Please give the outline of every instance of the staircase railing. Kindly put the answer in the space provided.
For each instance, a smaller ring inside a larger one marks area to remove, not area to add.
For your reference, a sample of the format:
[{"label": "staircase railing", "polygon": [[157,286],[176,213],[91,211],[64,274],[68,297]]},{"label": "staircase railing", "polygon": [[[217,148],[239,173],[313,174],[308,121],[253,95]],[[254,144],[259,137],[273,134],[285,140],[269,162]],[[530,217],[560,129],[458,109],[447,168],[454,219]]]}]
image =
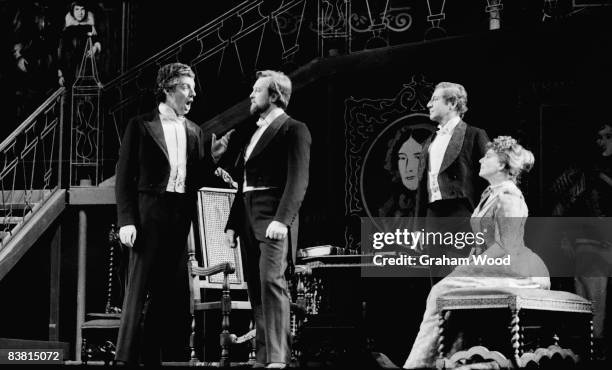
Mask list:
[{"label": "staircase railing", "polygon": [[0,251],[17,232],[32,216],[37,209],[61,187],[62,175],[62,146],[63,110],[65,91],[64,87],[60,87],[33,113],[12,133],[0,144],[0,222]]},{"label": "staircase railing", "polygon": [[[320,2],[301,0],[282,1],[280,6],[274,5],[275,9],[265,10],[278,2],[259,0],[246,0],[207,24],[135,66],[125,73],[104,85],[101,94],[101,111],[99,127],[105,127],[101,144],[105,146],[101,178],[106,179],[113,175],[123,131],[130,118],[154,107],[154,85],[157,71],[160,66],[167,63],[177,61],[190,65],[196,74],[197,103],[190,114],[200,124],[244,98],[245,93],[252,83],[254,70],[273,68],[288,71],[316,57],[317,43],[317,11]],[[307,27],[312,31],[310,39],[304,38],[302,30]],[[302,49],[302,43],[311,42],[312,47]],[[72,179],[71,183],[79,181]]]},{"label": "staircase railing", "polygon": [[[287,73],[317,58],[351,53],[355,51],[401,43],[406,40],[394,41],[388,35],[406,34],[412,23],[409,7],[391,8],[388,1],[367,0],[363,4],[349,0],[282,0],[278,6],[278,1],[266,0],[245,0],[215,19],[140,63],[104,85],[100,92],[99,100],[100,112],[91,116],[99,121],[87,123],[101,136],[97,142],[100,147],[91,148],[91,153],[102,153],[98,159],[87,158],[88,161],[98,161],[99,175],[91,176],[93,187],[113,175],[123,132],[130,118],[154,107],[154,85],[157,71],[160,66],[167,63],[177,61],[190,65],[196,74],[197,103],[192,108],[190,117],[196,117],[196,122],[202,124],[243,99],[249,93],[255,71],[261,69],[280,69]],[[81,179],[72,177],[70,181],[72,186],[78,186]],[[86,136],[91,133],[79,132]]]}]

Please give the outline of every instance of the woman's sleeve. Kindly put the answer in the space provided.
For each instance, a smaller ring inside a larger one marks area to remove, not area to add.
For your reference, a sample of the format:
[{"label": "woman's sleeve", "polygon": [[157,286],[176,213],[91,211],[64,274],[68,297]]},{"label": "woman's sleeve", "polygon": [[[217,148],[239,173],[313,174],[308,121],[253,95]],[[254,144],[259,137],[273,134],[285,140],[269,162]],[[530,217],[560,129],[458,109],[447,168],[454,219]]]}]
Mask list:
[{"label": "woman's sleeve", "polygon": [[506,253],[514,253],[524,246],[524,225],[527,217],[526,206],[521,196],[514,194],[505,193],[499,195],[497,207],[495,214],[495,218],[497,230],[496,237],[496,242],[503,248]]}]

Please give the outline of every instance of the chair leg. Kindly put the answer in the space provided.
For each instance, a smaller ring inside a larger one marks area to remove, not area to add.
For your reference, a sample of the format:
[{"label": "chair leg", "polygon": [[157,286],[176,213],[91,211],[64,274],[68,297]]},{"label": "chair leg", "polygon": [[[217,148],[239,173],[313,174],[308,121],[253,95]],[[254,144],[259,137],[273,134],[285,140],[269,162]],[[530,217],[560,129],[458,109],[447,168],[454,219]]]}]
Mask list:
[{"label": "chair leg", "polygon": [[589,361],[593,361],[595,359],[594,352],[594,324],[592,316],[589,322],[589,335],[588,352],[587,350]]},{"label": "chair leg", "polygon": [[445,331],[447,322],[450,316],[450,311],[441,311],[439,314],[439,319],[438,328],[439,332],[438,341],[438,346],[437,350],[439,359],[443,359],[445,352],[445,345],[444,343],[446,334]]},{"label": "chair leg", "polygon": [[198,361],[195,350],[195,340],[196,320],[195,313],[194,311],[191,315],[191,329],[189,341],[190,351],[190,363],[197,363]]},{"label": "chair leg", "polygon": [[81,359],[83,364],[86,366],[89,359],[89,355],[90,351],[89,352],[87,340],[83,337],[81,343],[82,343],[81,348]]},{"label": "chair leg", "polygon": [[511,316],[512,316],[510,325],[511,329],[511,339],[512,347],[514,350],[514,357],[516,362],[519,363],[522,352],[521,329],[520,325],[519,312],[518,308],[511,311]]},{"label": "chair leg", "polygon": [[[249,340],[249,345],[250,349],[248,357],[248,364],[252,365],[255,364],[256,360],[256,339],[254,336],[253,338]],[[249,324],[249,331],[255,329],[254,321],[251,320]]]},{"label": "chair leg", "polygon": [[230,294],[228,272],[226,271],[224,275],[221,304],[222,318],[222,326],[221,324],[222,331],[220,335],[221,354],[219,366],[226,367],[230,366],[229,349],[232,343],[231,335],[229,331],[230,325],[231,299]]}]

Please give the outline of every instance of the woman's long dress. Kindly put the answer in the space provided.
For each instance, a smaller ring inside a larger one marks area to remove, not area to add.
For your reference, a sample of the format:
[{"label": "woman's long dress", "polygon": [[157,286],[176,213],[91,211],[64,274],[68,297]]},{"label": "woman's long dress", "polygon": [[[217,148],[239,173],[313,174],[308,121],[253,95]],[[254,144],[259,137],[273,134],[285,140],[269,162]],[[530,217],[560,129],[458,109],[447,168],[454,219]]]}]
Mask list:
[{"label": "woman's long dress", "polygon": [[495,258],[510,255],[511,261],[510,266],[470,265],[458,266],[452,273],[433,286],[428,296],[424,316],[418,333],[404,368],[422,368],[433,367],[436,356],[438,333],[438,321],[437,298],[460,288],[485,288],[498,287],[550,289],[549,273],[541,258],[524,245],[524,226],[528,214],[528,210],[522,194],[513,182],[507,181],[495,186],[491,186],[484,191],[480,203],[473,213],[471,223],[473,231],[483,233],[487,248],[483,254]]}]

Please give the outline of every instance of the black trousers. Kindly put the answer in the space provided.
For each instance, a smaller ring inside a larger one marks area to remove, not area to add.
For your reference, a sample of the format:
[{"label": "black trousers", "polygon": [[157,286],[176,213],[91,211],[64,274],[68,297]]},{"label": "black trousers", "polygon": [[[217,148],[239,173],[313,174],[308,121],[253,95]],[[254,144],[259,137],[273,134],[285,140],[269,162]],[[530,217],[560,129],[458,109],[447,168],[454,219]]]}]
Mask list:
[{"label": "black trousers", "polygon": [[[471,231],[470,219],[473,211],[472,207],[467,199],[447,199],[445,200],[439,200],[428,204],[426,224],[426,231],[430,232],[451,233],[467,232]],[[453,245],[431,244],[427,246],[427,252],[429,256],[438,258],[444,256],[451,258],[462,257],[468,256],[472,246],[467,245],[460,247]],[[430,266],[430,276],[432,281],[432,285],[452,272],[454,266],[443,265],[437,266]]]},{"label": "black trousers", "polygon": [[249,296],[253,310],[256,332],[256,362],[264,364],[272,362],[290,363],[290,299],[285,274],[288,264],[288,241],[289,235],[282,241],[267,239],[265,233],[276,212],[280,197],[279,191],[275,189],[270,190],[252,191],[244,194],[243,199],[235,199],[244,202],[245,215],[240,236],[241,248],[246,261],[246,272]]},{"label": "black trousers", "polygon": [[116,360],[135,364],[140,360],[148,364],[160,364],[163,352],[164,361],[184,361],[188,359],[188,342],[190,326],[188,274],[186,241],[189,230],[192,198],[184,194],[166,192],[161,194],[139,194],[139,205],[140,223],[137,227],[137,236],[135,245],[130,251],[127,286],[125,295],[117,344]]}]

